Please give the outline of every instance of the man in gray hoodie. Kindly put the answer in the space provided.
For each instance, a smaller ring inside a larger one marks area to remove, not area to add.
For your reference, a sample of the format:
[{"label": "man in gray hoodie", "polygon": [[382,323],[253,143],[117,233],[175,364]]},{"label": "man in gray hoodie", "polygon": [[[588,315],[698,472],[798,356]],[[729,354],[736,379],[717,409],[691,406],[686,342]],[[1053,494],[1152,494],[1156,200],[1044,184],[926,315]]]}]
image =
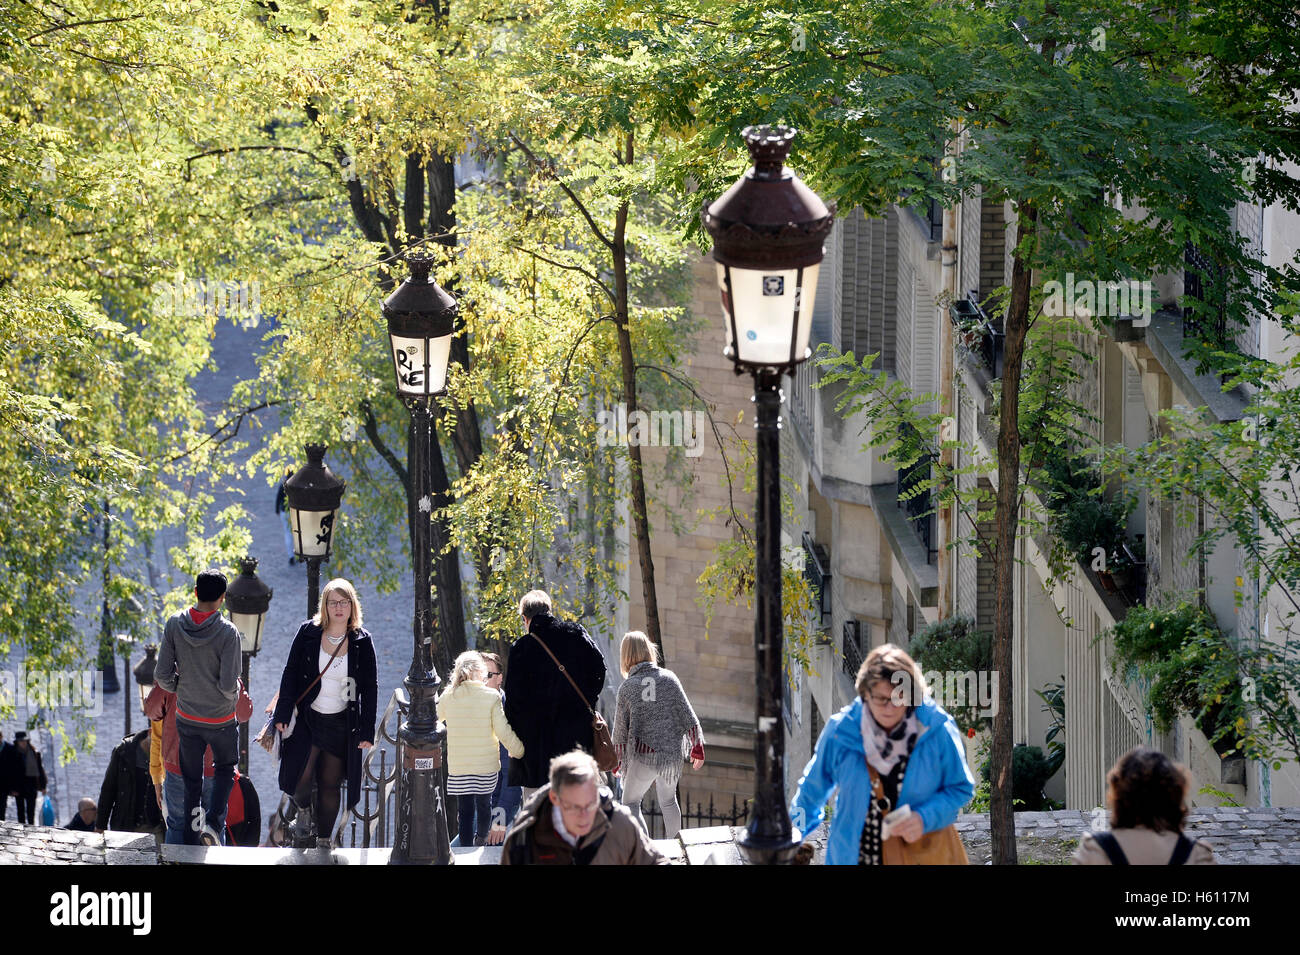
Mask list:
[{"label": "man in gray hoodie", "polygon": [[[209,842],[220,843],[238,755],[238,734],[235,710],[238,696],[241,648],[238,630],[219,613],[228,586],[224,574],[209,569],[196,577],[195,606],[168,619],[157,661],[156,684],[176,694],[176,726],[185,796],[186,844],[199,845],[206,830]],[[210,745],[215,769],[209,806],[201,807],[204,752]]]}]

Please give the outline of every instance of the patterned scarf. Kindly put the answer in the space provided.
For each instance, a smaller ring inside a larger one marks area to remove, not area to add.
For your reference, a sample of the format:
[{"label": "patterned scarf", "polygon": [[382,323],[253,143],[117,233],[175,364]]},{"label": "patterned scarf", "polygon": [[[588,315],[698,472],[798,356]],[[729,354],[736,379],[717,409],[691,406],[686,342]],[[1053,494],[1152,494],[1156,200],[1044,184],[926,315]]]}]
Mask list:
[{"label": "patterned scarf", "polygon": [[892,730],[887,731],[879,726],[870,712],[868,704],[864,701],[862,707],[861,729],[866,760],[882,776],[888,776],[898,762],[910,754],[920,733],[921,726],[914,707],[908,707],[906,714]]}]

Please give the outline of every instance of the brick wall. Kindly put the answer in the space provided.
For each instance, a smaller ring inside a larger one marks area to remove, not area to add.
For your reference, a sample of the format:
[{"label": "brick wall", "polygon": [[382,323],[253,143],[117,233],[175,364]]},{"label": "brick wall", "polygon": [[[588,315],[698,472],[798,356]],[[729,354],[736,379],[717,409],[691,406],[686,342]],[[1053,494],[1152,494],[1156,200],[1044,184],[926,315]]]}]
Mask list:
[{"label": "brick wall", "polygon": [[[667,665],[678,675],[700,719],[753,726],[755,682],[752,610],[737,602],[719,605],[706,640],[704,614],[698,602],[698,578],[722,541],[731,539],[735,530],[699,514],[725,504],[729,500],[722,454],[710,432],[698,457],[684,459],[691,478],[688,484],[652,489],[675,509],[682,533],[675,533],[663,510],[651,503],[651,535],[660,619]],[[697,391],[715,407],[714,416],[725,436],[736,435],[753,448],[752,380],[747,376],[735,376],[731,362],[722,355],[724,332],[712,260],[701,258],[694,267],[693,310],[704,322],[693,350],[683,354],[687,372],[695,379]],[[752,729],[745,735],[710,733],[706,727],[707,761],[703,771],[686,770],[680,788],[694,798],[725,797],[729,806],[731,793],[752,796],[753,774]],[[628,557],[629,627],[646,628],[640,569],[634,539]],[[728,448],[736,508],[752,531],[752,496],[742,488],[735,455],[741,452],[733,440]],[[651,473],[664,462],[666,449],[645,446],[641,451]]]}]

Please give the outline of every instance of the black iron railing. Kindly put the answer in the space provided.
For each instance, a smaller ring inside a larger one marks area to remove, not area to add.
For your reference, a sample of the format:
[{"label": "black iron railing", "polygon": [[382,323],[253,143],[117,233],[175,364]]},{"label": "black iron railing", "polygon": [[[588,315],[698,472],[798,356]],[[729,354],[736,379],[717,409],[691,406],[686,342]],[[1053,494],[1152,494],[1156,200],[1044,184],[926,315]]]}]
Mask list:
[{"label": "black iron railing", "polygon": [[843,671],[852,678],[856,678],[858,672],[861,666],[863,657],[861,636],[862,626],[861,621],[851,620],[844,622],[842,640]]},{"label": "black iron railing", "polygon": [[1185,245],[1184,293],[1187,298],[1194,299],[1203,304],[1212,298],[1220,303],[1208,316],[1204,307],[1199,316],[1193,306],[1187,303],[1183,308],[1183,338],[1198,338],[1220,346],[1225,345],[1227,340],[1227,316],[1221,290],[1216,291],[1213,286],[1223,284],[1223,267],[1207,257],[1192,242]]},{"label": "black iron railing", "polygon": [[955,301],[949,308],[949,314],[954,326],[954,344],[957,349],[969,355],[984,367],[994,379],[1000,378],[1002,371],[1005,335],[977,302],[967,299]]},{"label": "black iron railing", "polygon": [[[692,811],[689,795],[679,794],[679,806],[682,811],[682,828],[701,828],[717,826],[729,826],[734,827],[746,825],[749,817],[748,804],[740,802],[738,797],[733,795],[730,811],[723,807],[715,808],[714,796],[710,794],[707,809],[703,801],[698,802]],[[643,807],[643,813],[651,838],[660,839],[667,837],[662,812],[657,802],[647,809]]]},{"label": "black iron railing", "polygon": [[819,626],[823,627],[827,625],[831,614],[831,575],[829,567],[829,558],[824,546],[816,542],[808,532],[802,532],[802,542],[805,554],[805,575],[815,594],[820,613]]},{"label": "black iron railing", "polygon": [[924,455],[910,467],[899,471],[897,482],[898,506],[904,511],[915,533],[927,552],[927,563],[933,562],[937,556],[935,544],[935,522],[928,488],[916,489],[919,483],[929,480],[933,455]]}]

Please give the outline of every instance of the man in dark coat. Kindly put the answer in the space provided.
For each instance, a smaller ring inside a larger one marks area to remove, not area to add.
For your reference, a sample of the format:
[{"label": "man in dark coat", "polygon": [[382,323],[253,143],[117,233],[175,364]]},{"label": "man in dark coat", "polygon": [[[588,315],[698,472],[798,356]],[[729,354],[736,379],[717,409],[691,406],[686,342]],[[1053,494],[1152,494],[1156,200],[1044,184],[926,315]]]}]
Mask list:
[{"label": "man in dark coat", "polygon": [[[504,689],[504,708],[508,722],[526,746],[523,759],[511,759],[510,785],[522,786],[524,801],[548,782],[550,762],[555,757],[580,748],[591,754],[594,742],[591,710],[604,685],[606,670],[603,654],[579,623],[554,618],[548,593],[535,589],[520,600],[520,613],[528,632],[513,644],[509,656]],[[581,698],[539,641],[546,645],[581,691]]]},{"label": "man in dark coat", "polygon": [[112,752],[97,804],[96,830],[101,832],[107,829],[134,832],[162,832],[163,822],[149,770],[150,731],[147,727],[132,736],[124,737]]},{"label": "man in dark coat", "polygon": [[31,745],[26,732],[19,731],[14,734],[14,755],[11,759],[12,771],[13,775],[10,781],[11,793],[15,795],[18,808],[18,821],[23,824],[35,825],[36,798],[38,793],[44,794],[47,786],[47,778],[40,753]]},{"label": "man in dark coat", "polygon": [[11,794],[17,787],[17,782],[14,774],[15,770],[16,748],[2,738],[4,734],[0,733],[0,821],[6,820],[8,800]]}]

